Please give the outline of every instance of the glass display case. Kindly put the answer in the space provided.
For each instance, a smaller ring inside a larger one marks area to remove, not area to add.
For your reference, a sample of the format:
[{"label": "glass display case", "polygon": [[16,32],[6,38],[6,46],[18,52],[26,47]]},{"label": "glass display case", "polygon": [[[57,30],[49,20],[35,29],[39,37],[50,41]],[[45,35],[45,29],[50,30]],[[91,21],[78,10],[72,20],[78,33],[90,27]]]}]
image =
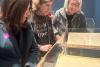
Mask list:
[{"label": "glass display case", "polygon": [[[62,44],[63,39],[61,42],[57,43],[56,42],[53,46],[47,53],[40,61],[37,65],[37,67],[100,67],[100,32],[70,32],[68,34],[68,38],[67,42],[63,43]],[[98,29],[99,31],[100,31],[100,29]]]}]

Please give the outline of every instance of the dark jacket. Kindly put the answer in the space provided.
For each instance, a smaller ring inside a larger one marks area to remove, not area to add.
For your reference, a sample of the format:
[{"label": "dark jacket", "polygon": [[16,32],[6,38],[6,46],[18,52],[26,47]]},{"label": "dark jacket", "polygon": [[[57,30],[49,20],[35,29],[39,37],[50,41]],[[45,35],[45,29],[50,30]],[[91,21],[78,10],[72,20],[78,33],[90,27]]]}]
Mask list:
[{"label": "dark jacket", "polygon": [[68,19],[66,15],[67,14],[64,9],[65,8],[60,8],[62,9],[57,10],[53,19],[53,25],[54,33],[56,34],[60,34],[60,35],[65,32],[66,29],[68,32],[85,32],[86,30],[86,23],[85,16],[82,14],[84,13],[78,12],[73,16],[71,23],[72,28],[69,29],[68,27],[69,23],[68,25]]},{"label": "dark jacket", "polygon": [[12,67],[13,64],[18,64],[18,63],[22,65],[23,65],[28,62],[32,62],[33,64],[38,62],[39,54],[39,50],[36,42],[34,36],[33,32],[30,26],[30,24],[27,24],[26,28],[21,30],[18,34],[19,36],[17,39],[13,31],[7,31],[6,26],[5,28],[5,23],[2,21],[0,21],[0,67]]}]

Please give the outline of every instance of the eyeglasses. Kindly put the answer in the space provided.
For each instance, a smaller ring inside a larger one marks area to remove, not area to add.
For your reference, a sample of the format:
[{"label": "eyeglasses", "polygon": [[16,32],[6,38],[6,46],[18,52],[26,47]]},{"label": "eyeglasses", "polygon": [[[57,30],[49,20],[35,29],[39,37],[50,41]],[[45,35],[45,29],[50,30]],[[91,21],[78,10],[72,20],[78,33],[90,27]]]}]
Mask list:
[{"label": "eyeglasses", "polygon": [[71,6],[79,7],[80,5],[80,3],[71,3]]}]

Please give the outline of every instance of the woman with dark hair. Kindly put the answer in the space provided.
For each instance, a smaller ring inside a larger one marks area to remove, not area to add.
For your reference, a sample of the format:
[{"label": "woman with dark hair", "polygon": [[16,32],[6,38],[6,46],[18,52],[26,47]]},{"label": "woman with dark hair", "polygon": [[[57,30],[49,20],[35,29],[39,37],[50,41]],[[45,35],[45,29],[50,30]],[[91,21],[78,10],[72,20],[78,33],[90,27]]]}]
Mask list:
[{"label": "woman with dark hair", "polygon": [[2,16],[0,22],[0,67],[35,67],[35,64],[38,62],[39,58],[39,52],[37,44],[35,40],[34,36],[30,23],[27,22],[27,19],[30,15],[30,10],[29,12],[30,6],[30,0],[4,0],[2,4],[1,10],[2,12]]},{"label": "woman with dark hair", "polygon": [[33,13],[32,23],[36,38],[38,45],[39,48],[41,52],[40,51],[40,56],[43,57],[46,53],[52,46],[55,42],[55,38],[53,33],[52,24],[52,20],[50,11],[52,4],[52,0],[39,0],[37,5],[35,6],[37,7],[35,11]]}]

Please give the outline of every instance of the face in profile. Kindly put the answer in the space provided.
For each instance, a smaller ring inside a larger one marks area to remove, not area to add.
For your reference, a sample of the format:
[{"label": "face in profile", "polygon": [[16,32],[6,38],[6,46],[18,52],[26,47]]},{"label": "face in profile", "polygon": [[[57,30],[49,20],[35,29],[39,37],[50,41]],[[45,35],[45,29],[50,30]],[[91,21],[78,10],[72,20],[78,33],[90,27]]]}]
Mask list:
[{"label": "face in profile", "polygon": [[50,1],[39,5],[38,8],[39,6],[39,12],[43,15],[48,15],[50,11],[52,4],[52,2]]},{"label": "face in profile", "polygon": [[76,13],[80,10],[80,0],[69,0],[68,6],[67,9],[68,13],[72,15]]},{"label": "face in profile", "polygon": [[29,10],[30,6],[28,6],[28,7],[24,14],[22,21],[24,24],[25,20],[27,20],[31,13],[30,12],[30,8]]}]

